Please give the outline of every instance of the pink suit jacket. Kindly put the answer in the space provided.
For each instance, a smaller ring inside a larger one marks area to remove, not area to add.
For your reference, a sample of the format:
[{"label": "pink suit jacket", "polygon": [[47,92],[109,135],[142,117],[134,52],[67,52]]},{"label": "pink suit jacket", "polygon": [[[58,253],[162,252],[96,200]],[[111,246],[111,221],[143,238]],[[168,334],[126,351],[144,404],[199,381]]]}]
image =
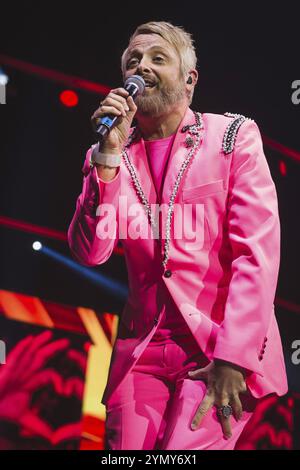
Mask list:
[{"label": "pink suit jacket", "polygon": [[[196,203],[204,206],[202,221],[203,242],[198,249],[186,250],[189,233],[175,239],[172,227],[167,268],[173,275],[165,278],[161,264],[163,249],[158,240],[151,237],[146,238],[119,237],[119,226],[128,227],[129,221],[124,211],[119,209],[119,196],[126,196],[127,205],[140,203],[129,171],[123,160],[115,179],[105,183],[97,180],[96,169],[89,166],[93,145],[87,152],[83,170],[84,176],[82,193],[78,196],[75,213],[68,230],[69,246],[76,259],[87,267],[102,264],[109,258],[119,238],[124,248],[129,280],[129,295],[121,317],[111,359],[107,384],[101,401],[105,405],[114,391],[134,365],[149,342],[157,327],[161,287],[165,284],[198,344],[209,360],[220,358],[248,369],[247,386],[254,396],[258,398],[270,393],[285,394],[287,390],[287,380],[280,335],[274,311],[274,302],[280,259],[280,227],[276,190],[264,153],[259,128],[253,120],[245,120],[239,128],[233,151],[225,155],[222,151],[223,136],[228,125],[234,118],[225,115],[202,113],[204,127],[201,142],[180,183],[175,202],[180,205]],[[186,135],[182,128],[195,122],[194,113],[188,108],[176,134],[163,185],[161,204],[168,204],[178,171],[187,155]],[[143,139],[139,139],[128,148],[128,156],[135,169],[145,195],[151,205],[158,202],[145,150]],[[116,238],[100,239],[95,232],[104,215],[95,210],[105,203],[112,204],[116,211]],[[143,223],[149,226],[147,215],[143,211]]]}]

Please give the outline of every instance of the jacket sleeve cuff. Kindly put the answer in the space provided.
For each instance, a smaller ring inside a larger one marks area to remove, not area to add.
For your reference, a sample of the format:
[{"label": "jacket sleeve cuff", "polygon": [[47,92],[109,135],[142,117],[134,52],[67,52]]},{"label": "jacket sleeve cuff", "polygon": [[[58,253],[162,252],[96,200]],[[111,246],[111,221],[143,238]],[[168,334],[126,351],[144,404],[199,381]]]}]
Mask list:
[{"label": "jacket sleeve cuff", "polygon": [[99,178],[96,167],[90,165],[90,158],[94,145],[87,152],[82,171],[84,175],[83,189],[80,198],[80,203],[85,213],[96,218],[96,212],[98,205],[107,203],[115,205],[117,203],[120,187],[120,166],[118,169],[117,173],[113,179],[109,181],[105,181]]},{"label": "jacket sleeve cuff", "polygon": [[226,343],[222,341],[222,338],[218,338],[218,339],[213,355],[213,359],[219,359],[225,361],[230,362],[250,371],[256,373],[262,377],[263,377],[263,370],[261,362],[259,359],[259,353],[255,354],[252,347],[247,350],[247,348],[243,348],[243,355],[239,354],[238,349],[236,351],[231,347],[226,347]]}]

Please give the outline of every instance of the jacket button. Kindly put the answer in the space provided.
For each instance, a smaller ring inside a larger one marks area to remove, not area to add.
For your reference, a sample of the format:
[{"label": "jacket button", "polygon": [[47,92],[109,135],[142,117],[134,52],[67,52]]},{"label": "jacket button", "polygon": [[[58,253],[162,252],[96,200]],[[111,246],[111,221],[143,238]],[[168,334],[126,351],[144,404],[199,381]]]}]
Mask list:
[{"label": "jacket button", "polygon": [[155,317],[154,320],[154,321],[155,326],[158,322],[158,317]]},{"label": "jacket button", "polygon": [[258,358],[260,362],[263,358],[263,355],[261,355],[258,357]]},{"label": "jacket button", "polygon": [[172,271],[168,269],[164,272],[164,277],[168,278],[171,277],[172,273]]},{"label": "jacket button", "polygon": [[264,342],[267,342],[267,337],[265,337],[264,340]]}]

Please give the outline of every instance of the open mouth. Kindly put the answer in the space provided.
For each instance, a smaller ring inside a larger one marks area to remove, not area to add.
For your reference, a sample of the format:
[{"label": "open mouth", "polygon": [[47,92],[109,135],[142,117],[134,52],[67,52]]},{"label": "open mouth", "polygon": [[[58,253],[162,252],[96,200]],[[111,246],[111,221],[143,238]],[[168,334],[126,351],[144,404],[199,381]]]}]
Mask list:
[{"label": "open mouth", "polygon": [[156,85],[156,83],[148,81],[145,80],[145,88],[154,88]]}]

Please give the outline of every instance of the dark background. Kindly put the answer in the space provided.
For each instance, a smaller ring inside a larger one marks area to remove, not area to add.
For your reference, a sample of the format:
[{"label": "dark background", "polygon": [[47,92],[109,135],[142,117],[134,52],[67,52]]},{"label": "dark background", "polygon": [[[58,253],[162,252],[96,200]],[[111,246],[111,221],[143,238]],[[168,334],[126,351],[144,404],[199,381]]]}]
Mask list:
[{"label": "dark background", "polygon": [[[1,7],[0,53],[39,65],[113,87],[121,84],[120,56],[136,26],[149,20],[164,20],[182,26],[194,36],[198,57],[199,80],[192,107],[202,112],[223,113],[227,111],[243,114],[255,120],[263,134],[300,152],[299,125],[300,107],[291,103],[292,82],[300,78],[299,53],[299,38],[300,16],[296,3],[263,6],[252,2],[227,3],[187,2],[127,2],[120,5],[114,2],[48,3],[29,2]],[[76,199],[81,190],[82,178],[81,169],[86,151],[94,141],[90,123],[90,116],[98,106],[101,96],[78,90],[80,104],[74,108],[66,108],[59,102],[59,93],[66,87],[2,66],[10,78],[7,93],[7,104],[0,107],[0,120],[1,189],[0,214],[66,232],[74,212]],[[0,288],[16,291],[71,305],[80,305],[120,313],[124,303],[52,259],[31,250],[32,241],[38,239],[53,249],[70,257],[70,252],[66,243],[6,228],[0,227],[1,241],[0,245],[1,267]],[[277,296],[300,305],[299,263],[300,259],[299,234],[300,165],[265,146],[265,151],[277,189],[282,229],[282,254]],[[296,367],[292,365],[290,359],[292,341],[300,338],[300,315],[278,307],[276,309],[284,342],[291,383],[297,388]],[[122,257],[113,255],[106,264],[91,269],[111,276],[127,283],[126,266]],[[280,158],[287,164],[287,176],[283,177],[279,171]]]}]

